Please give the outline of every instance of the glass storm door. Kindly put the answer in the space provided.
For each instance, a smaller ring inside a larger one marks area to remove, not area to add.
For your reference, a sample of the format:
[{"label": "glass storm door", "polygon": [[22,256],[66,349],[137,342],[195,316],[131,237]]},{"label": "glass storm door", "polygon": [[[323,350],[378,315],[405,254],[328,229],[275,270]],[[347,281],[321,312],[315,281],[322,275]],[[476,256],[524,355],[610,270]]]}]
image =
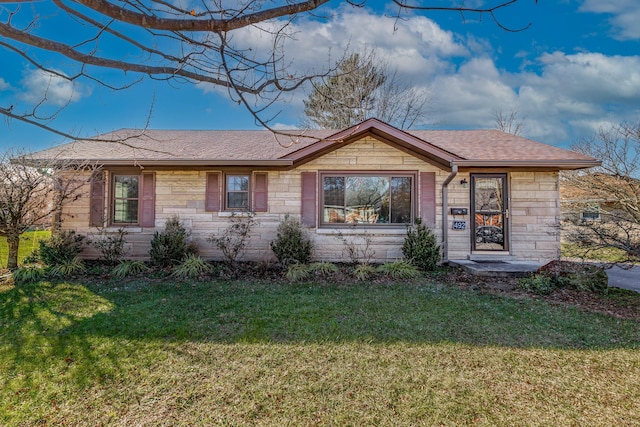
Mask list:
[{"label": "glass storm door", "polygon": [[508,218],[507,193],[507,174],[476,174],[471,176],[472,192],[472,249],[478,251],[508,251],[507,224]]}]

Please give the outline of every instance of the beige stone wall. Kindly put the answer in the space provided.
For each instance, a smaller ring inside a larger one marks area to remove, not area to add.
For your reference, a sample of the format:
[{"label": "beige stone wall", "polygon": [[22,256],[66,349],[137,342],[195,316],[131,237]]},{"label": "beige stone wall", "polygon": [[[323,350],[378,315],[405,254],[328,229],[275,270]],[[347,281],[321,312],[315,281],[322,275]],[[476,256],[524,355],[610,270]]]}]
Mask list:
[{"label": "beige stone wall", "polygon": [[514,172],[510,174],[511,190],[511,216],[510,214],[512,253],[519,259],[537,261],[542,263],[559,258],[560,242],[560,230],[559,226],[560,216],[559,185],[558,172]]},{"label": "beige stone wall", "polygon": [[[277,226],[286,214],[300,216],[301,172],[325,170],[386,170],[436,173],[436,188],[437,222],[435,232],[440,242],[442,233],[442,215],[441,184],[450,173],[371,138],[367,138],[331,152],[292,171],[268,171],[268,200],[269,212],[256,214],[257,226],[252,234],[245,260],[274,260],[269,244],[275,238]],[[147,259],[150,241],[155,230],[161,230],[166,220],[177,214],[189,230],[203,257],[210,259],[221,259],[221,252],[206,240],[229,225],[229,214],[224,212],[206,212],[204,208],[206,180],[206,173],[213,170],[174,171],[156,170],[156,228],[129,227],[127,239],[130,258]],[[559,233],[556,226],[559,216],[557,173],[514,172],[509,175],[511,191],[511,249],[516,258],[539,261],[556,257],[559,246]],[[316,249],[315,258],[319,260],[347,261],[344,242],[338,236],[339,232],[347,242],[355,242],[362,253],[369,241],[368,251],[376,262],[400,259],[402,255],[400,248],[405,236],[405,227],[389,229],[359,228],[323,228],[311,230]],[[471,246],[470,233],[470,215],[455,218],[448,216],[449,259],[464,259],[469,255]],[[89,227],[89,202],[87,185],[85,195],[64,208],[63,227],[86,235],[95,233],[97,229]],[[469,180],[469,173],[461,173],[449,184],[449,207],[470,207],[469,188],[465,189],[459,184],[462,178]],[[467,231],[451,230],[453,219],[467,220]],[[96,257],[96,252],[89,249],[84,254],[88,257]]]}]

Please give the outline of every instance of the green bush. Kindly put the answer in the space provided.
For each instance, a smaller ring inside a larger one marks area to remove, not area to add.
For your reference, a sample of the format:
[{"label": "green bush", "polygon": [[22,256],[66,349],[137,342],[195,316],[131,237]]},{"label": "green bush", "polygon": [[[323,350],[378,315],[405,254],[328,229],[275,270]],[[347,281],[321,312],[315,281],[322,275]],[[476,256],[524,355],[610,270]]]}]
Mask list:
[{"label": "green bush", "polygon": [[311,273],[321,276],[326,277],[339,272],[338,268],[335,264],[328,262],[316,262],[309,265],[309,270],[310,268]]},{"label": "green bush", "polygon": [[550,277],[544,274],[538,274],[518,279],[518,287],[523,290],[532,293],[539,295],[547,295],[551,293],[555,288],[553,281]]},{"label": "green bush", "polygon": [[270,247],[278,260],[282,265],[287,266],[295,262],[305,264],[309,263],[311,259],[313,247],[312,241],[306,233],[298,219],[291,217],[287,214],[282,222],[278,226],[276,239],[270,243]]},{"label": "green bush", "polygon": [[34,283],[46,279],[47,275],[47,269],[40,265],[26,265],[26,266],[19,268],[13,272],[13,277],[14,283],[19,284]]},{"label": "green bush", "polygon": [[82,274],[86,272],[86,268],[83,262],[79,257],[75,257],[74,259],[63,262],[65,263],[60,263],[53,266],[49,269],[49,274],[54,277],[67,277]]},{"label": "green bush", "polygon": [[433,232],[423,224],[421,218],[416,218],[414,225],[407,227],[407,234],[402,246],[402,252],[407,262],[413,265],[423,271],[432,271],[436,269],[437,265],[441,261],[440,249]]},{"label": "green bush", "polygon": [[403,280],[412,279],[420,276],[419,270],[413,265],[405,261],[397,261],[392,263],[386,263],[379,266],[376,270],[381,273],[393,279],[398,280]]},{"label": "green bush", "polygon": [[308,265],[306,264],[295,263],[290,265],[287,269],[285,276],[289,281],[300,281],[306,279],[310,276],[312,272]]},{"label": "green bush", "polygon": [[369,264],[359,264],[355,266],[353,271],[353,275],[357,280],[361,281],[365,281],[369,279],[376,274],[376,268]]},{"label": "green bush", "polygon": [[130,276],[134,276],[148,271],[149,267],[145,263],[141,261],[133,261],[122,261],[111,270],[111,274],[114,278],[119,279],[123,279]]},{"label": "green bush", "polygon": [[72,262],[81,253],[85,236],[77,234],[72,230],[53,234],[49,239],[39,241],[39,247],[37,257],[41,262],[48,266],[53,266],[60,265]]},{"label": "green bush", "polygon": [[189,244],[188,240],[189,234],[177,216],[173,216],[166,221],[164,230],[160,232],[156,231],[151,241],[150,257],[153,264],[163,267],[174,266],[183,261],[188,254],[195,253],[195,247]]},{"label": "green bush", "polygon": [[204,275],[212,271],[212,266],[204,260],[198,256],[190,254],[177,266],[172,270],[172,276],[182,279],[194,279]]}]

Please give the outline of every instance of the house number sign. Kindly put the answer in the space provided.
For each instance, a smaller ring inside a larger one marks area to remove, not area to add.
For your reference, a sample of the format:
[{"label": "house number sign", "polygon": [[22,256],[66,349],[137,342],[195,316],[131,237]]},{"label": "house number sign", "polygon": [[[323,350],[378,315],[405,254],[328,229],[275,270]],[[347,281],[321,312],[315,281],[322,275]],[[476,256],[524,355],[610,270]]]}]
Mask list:
[{"label": "house number sign", "polygon": [[467,222],[465,221],[453,221],[452,225],[452,229],[455,230],[465,230]]}]

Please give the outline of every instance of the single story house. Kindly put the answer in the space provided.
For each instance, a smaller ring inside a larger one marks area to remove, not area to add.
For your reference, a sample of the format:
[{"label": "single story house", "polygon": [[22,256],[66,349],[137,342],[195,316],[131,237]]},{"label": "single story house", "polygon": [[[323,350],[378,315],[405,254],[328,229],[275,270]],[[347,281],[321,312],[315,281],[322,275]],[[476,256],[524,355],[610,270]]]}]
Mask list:
[{"label": "single story house", "polygon": [[560,235],[559,171],[593,167],[600,163],[590,157],[495,130],[422,130],[402,131],[373,118],[347,129],[296,131],[275,134],[266,130],[234,131],[121,130],[99,136],[92,141],[79,140],[36,153],[34,157],[101,165],[100,171],[87,180],[84,195],[63,208],[62,228],[84,234],[94,234],[98,227],[112,231],[126,226],[130,258],[146,259],[154,232],[162,229],[166,219],[176,215],[184,222],[204,259],[221,259],[221,254],[207,239],[228,226],[231,215],[252,211],[258,223],[252,234],[245,260],[275,259],[269,247],[279,224],[287,214],[298,217],[315,242],[315,260],[344,261],[344,238],[354,243],[368,241],[376,262],[399,260],[407,225],[419,217],[433,229],[443,248],[443,261],[481,257],[506,257],[526,261],[545,262],[559,257]]}]

